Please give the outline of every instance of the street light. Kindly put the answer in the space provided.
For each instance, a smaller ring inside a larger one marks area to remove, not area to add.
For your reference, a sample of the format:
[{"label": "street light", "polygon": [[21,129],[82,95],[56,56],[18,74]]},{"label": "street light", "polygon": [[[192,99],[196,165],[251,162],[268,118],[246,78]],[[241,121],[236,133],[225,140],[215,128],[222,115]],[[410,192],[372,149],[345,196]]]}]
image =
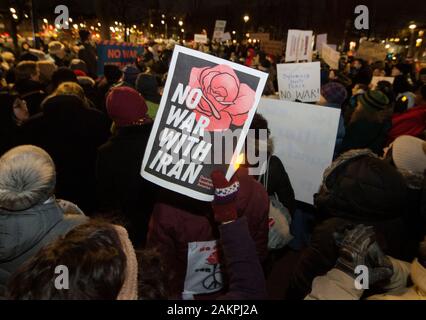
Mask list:
[{"label": "street light", "polygon": [[10,12],[13,14],[16,14],[16,9],[14,8],[10,8]]},{"label": "street light", "polygon": [[46,24],[48,24],[48,20],[45,18],[44,17],[43,22]]},{"label": "street light", "polygon": [[415,45],[416,47],[415,41],[416,37],[415,36],[415,30],[417,27],[417,25],[413,23],[409,25],[409,28],[411,32],[411,37],[409,49],[408,56],[409,58],[413,58],[415,55]]},{"label": "street light", "polygon": [[181,19],[178,23],[181,28],[183,26],[183,22]]},{"label": "street light", "polygon": [[154,24],[151,23],[150,26],[152,28],[154,28]]},{"label": "street light", "polygon": [[244,18],[243,17],[245,23],[249,23],[248,22],[250,19],[251,18],[247,15],[245,15]]},{"label": "street light", "polygon": [[163,24],[164,26],[165,22],[164,20],[163,20],[161,20],[161,24]]}]

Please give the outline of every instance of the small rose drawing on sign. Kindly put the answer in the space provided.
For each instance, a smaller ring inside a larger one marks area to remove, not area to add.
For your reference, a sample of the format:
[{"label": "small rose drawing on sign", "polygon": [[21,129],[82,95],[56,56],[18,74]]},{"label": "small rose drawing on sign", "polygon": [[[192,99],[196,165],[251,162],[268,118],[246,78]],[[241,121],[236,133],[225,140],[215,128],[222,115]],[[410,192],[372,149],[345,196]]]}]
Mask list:
[{"label": "small rose drawing on sign", "polygon": [[242,127],[247,120],[250,111],[254,105],[255,97],[256,93],[246,83],[241,83],[234,70],[230,67],[226,65],[218,65],[214,67],[198,68],[192,68],[189,82],[189,86],[195,89],[200,89],[203,95],[198,105],[194,111],[198,121],[202,115],[210,119],[210,125],[205,129],[208,131],[223,131],[229,129],[231,125],[238,127]]}]

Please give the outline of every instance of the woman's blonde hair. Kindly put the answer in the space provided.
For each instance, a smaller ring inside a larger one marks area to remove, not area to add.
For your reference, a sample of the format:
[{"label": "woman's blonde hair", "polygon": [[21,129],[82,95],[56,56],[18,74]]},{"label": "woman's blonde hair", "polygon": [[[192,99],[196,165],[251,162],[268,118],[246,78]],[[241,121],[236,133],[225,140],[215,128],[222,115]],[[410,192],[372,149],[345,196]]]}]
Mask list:
[{"label": "woman's blonde hair", "polygon": [[74,82],[65,82],[61,84],[60,84],[53,94],[52,95],[52,96],[65,95],[73,95],[77,96],[84,101],[86,101],[86,98],[85,93],[82,87],[78,84]]}]

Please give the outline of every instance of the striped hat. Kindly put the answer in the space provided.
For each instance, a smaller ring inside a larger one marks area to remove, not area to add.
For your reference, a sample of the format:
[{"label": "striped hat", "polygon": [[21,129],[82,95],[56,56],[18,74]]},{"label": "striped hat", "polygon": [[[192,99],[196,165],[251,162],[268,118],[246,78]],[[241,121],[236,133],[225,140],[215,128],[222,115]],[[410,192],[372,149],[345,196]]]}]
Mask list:
[{"label": "striped hat", "polygon": [[369,90],[369,91],[364,94],[365,95],[360,96],[359,100],[364,107],[369,111],[373,112],[377,112],[385,110],[386,108],[390,103],[389,99],[385,94],[380,91],[376,90]]}]

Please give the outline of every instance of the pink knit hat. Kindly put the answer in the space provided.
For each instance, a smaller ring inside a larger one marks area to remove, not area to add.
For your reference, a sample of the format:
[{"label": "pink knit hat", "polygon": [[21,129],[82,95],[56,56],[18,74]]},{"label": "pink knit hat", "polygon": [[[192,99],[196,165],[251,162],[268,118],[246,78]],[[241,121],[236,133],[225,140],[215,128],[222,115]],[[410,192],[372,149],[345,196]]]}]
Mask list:
[{"label": "pink knit hat", "polygon": [[150,119],[147,115],[148,108],[144,99],[136,90],[129,87],[123,87],[117,87],[112,89],[107,98],[106,103],[107,112],[110,117],[115,123],[117,127],[123,127],[141,124],[147,119]]}]

